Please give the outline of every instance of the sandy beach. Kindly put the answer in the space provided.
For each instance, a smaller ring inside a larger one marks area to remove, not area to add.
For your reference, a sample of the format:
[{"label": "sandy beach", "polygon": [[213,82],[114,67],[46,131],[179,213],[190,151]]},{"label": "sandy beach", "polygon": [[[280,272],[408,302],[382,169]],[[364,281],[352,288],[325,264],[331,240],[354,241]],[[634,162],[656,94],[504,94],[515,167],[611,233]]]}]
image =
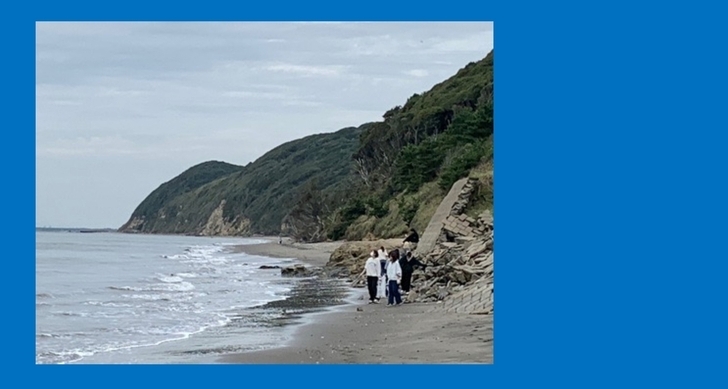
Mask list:
[{"label": "sandy beach", "polygon": [[259,244],[238,246],[233,250],[239,252],[244,252],[251,255],[257,255],[278,258],[296,258],[309,265],[318,267],[325,265],[333,251],[341,245],[342,241],[332,242],[326,242],[306,244],[293,242],[287,238],[283,238],[283,244],[278,244],[278,237],[261,237],[271,242]]},{"label": "sandy beach", "polygon": [[[364,297],[366,289],[356,289],[353,303],[334,307],[324,311],[306,315],[304,322],[295,328],[292,340],[277,348],[230,355],[221,358],[219,362],[251,364],[308,364],[377,363],[384,364],[419,363],[423,364],[444,363],[493,363],[493,316],[445,313],[438,309],[440,304],[436,303],[422,304],[417,303],[388,307],[384,301],[379,304],[368,304]],[[282,245],[278,244],[277,238],[269,238],[273,242],[257,245],[241,246],[236,249],[249,254],[298,259],[312,266],[323,266],[341,242],[331,242],[311,244],[294,244],[286,242]]]}]

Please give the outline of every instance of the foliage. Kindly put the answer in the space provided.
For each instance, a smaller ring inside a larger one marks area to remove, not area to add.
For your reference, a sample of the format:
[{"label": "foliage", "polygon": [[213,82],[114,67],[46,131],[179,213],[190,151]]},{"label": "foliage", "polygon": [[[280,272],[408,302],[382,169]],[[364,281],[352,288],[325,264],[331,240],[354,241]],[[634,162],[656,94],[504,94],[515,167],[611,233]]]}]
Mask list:
[{"label": "foliage", "polygon": [[[396,106],[384,113],[382,121],[344,129],[334,133],[313,135],[283,144],[244,167],[211,161],[194,167],[155,190],[137,207],[130,220],[143,219],[143,223],[133,228],[139,232],[196,233],[203,228],[213,210],[224,200],[223,217],[228,223],[243,218],[250,220],[250,233],[279,234],[282,223],[297,229],[300,239],[335,239],[358,237],[370,231],[384,238],[400,234],[402,229],[413,223],[423,229],[444,193],[457,179],[467,176],[476,166],[493,165],[493,54],[492,50],[484,59],[469,64],[452,76],[426,92],[413,94],[402,106]],[[480,194],[482,204],[492,204],[492,174],[490,190]]]},{"label": "foliage", "polygon": [[[424,93],[411,96],[403,106],[394,107],[385,113],[383,122],[374,123],[361,134],[359,147],[353,157],[356,172],[365,188],[363,196],[377,195],[385,202],[390,202],[404,194],[414,195],[427,183],[435,181],[440,191],[446,191],[457,179],[467,176],[470,170],[482,161],[492,161],[493,107],[493,51],[482,60],[469,64],[455,75]],[[419,207],[398,201],[397,211],[400,218],[409,224],[418,213]],[[425,214],[418,216],[418,223],[422,223]],[[428,202],[428,212],[433,210]]]},{"label": "foliage", "polygon": [[483,160],[487,160],[492,159],[493,152],[492,145],[492,137],[485,140],[468,144],[459,149],[455,156],[451,160],[443,169],[438,182],[440,189],[447,190],[459,179],[468,176],[470,170],[479,164]]},{"label": "foliage", "polygon": [[198,186],[182,185],[190,180],[180,175],[150,194],[134,212],[131,219],[144,216],[144,223],[135,230],[142,232],[167,233],[198,233],[204,226],[209,216],[222,200],[226,200],[222,215],[226,221],[232,221],[241,216],[251,220],[251,233],[268,234],[279,234],[282,220],[292,210],[302,186],[313,180],[317,180],[319,189],[323,192],[342,193],[343,188],[353,185],[349,182],[351,167],[347,162],[357,147],[359,134],[368,127],[368,123],[357,128],[351,127],[332,133],[313,135],[289,142],[275,148],[245,167],[235,166],[226,174],[199,173],[208,165],[203,164],[189,170],[206,178],[197,180]]},{"label": "foliage", "polygon": [[408,199],[407,197],[403,196],[397,200],[398,206],[399,214],[402,220],[406,225],[410,225],[420,205],[420,199],[416,196],[412,198]]}]

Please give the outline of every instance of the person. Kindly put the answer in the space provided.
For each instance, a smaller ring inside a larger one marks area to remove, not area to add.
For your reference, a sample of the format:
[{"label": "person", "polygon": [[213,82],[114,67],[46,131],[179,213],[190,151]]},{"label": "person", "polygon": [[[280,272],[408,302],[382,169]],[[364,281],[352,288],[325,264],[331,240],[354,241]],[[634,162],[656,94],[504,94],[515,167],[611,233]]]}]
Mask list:
[{"label": "person", "polygon": [[378,256],[379,257],[381,261],[382,259],[386,261],[388,254],[387,250],[386,250],[382,245],[378,251],[377,250]]},{"label": "person", "polygon": [[414,228],[410,228],[410,234],[403,240],[403,244],[406,249],[411,250],[415,250],[419,241],[419,236]]},{"label": "person", "polygon": [[387,267],[388,291],[388,306],[398,305],[402,303],[401,296],[399,290],[399,283],[401,282],[402,274],[402,270],[398,261],[399,254],[397,249],[390,253],[390,262]]},{"label": "person", "polygon": [[279,236],[279,241],[278,239],[279,245],[282,245],[282,238],[283,237]]},{"label": "person", "polygon": [[404,257],[400,261],[400,266],[402,269],[402,281],[401,285],[403,290],[405,294],[408,294],[411,288],[411,281],[415,267],[421,267],[423,270],[427,268],[423,263],[416,259],[411,251],[408,251]]},{"label": "person", "polygon": [[369,257],[366,261],[365,265],[365,269],[367,278],[367,284],[369,295],[369,304],[378,303],[377,298],[377,284],[381,276],[381,269],[379,261],[377,258],[377,254],[376,251],[371,251]]},{"label": "person", "polygon": [[387,298],[387,293],[388,285],[386,275],[386,271],[388,262],[388,254],[382,245],[377,252],[381,270],[380,275],[377,291],[377,300],[383,298]]}]

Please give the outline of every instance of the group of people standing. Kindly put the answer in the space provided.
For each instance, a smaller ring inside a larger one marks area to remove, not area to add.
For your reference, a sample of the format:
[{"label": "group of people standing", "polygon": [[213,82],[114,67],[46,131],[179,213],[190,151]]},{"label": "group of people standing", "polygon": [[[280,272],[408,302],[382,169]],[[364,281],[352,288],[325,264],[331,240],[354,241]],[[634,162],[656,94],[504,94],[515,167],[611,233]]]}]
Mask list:
[{"label": "group of people standing", "polygon": [[[367,278],[367,284],[369,295],[369,304],[378,303],[380,299],[386,297],[388,301],[387,305],[391,306],[402,304],[402,297],[400,291],[400,285],[404,295],[408,294],[411,288],[411,281],[414,270],[417,266],[423,269],[427,267],[414,257],[413,252],[408,249],[397,249],[387,252],[384,247],[380,247],[380,249],[371,251],[370,255],[365,264],[365,270]],[[415,246],[418,239],[414,230],[405,240],[402,244],[414,243]],[[412,242],[412,233],[415,235],[414,242]],[[408,246],[413,248],[412,244]]]}]

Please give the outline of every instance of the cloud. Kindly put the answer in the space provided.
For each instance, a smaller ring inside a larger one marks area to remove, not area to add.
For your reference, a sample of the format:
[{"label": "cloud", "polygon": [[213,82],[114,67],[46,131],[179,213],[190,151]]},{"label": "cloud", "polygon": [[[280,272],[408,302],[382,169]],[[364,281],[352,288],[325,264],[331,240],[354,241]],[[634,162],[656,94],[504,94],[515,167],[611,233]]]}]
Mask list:
[{"label": "cloud", "polygon": [[429,75],[429,73],[427,70],[421,69],[414,69],[412,70],[406,71],[405,74],[416,77],[425,77]]},{"label": "cloud", "polygon": [[319,76],[338,76],[342,74],[346,67],[342,66],[329,65],[317,66],[298,65],[287,63],[278,63],[280,64],[269,65],[265,69],[270,71],[277,72],[292,73],[301,75],[306,77]]},{"label": "cloud", "polygon": [[[328,132],[381,119],[382,113],[449,77],[470,62],[484,58],[493,46],[491,23],[402,23],[384,22],[298,23],[120,22],[106,23],[36,22],[36,143],[38,202],[46,205],[36,213],[45,224],[64,225],[67,215],[55,212],[58,203],[69,202],[68,209],[79,209],[96,198],[114,198],[115,209],[125,210],[124,215],[90,212],[71,220],[86,225],[119,226],[149,191],[196,163],[214,159],[240,164],[250,162],[281,143],[315,133]],[[91,191],[68,182],[103,182],[112,167],[117,186],[97,186]]]},{"label": "cloud", "polygon": [[80,156],[103,155],[130,155],[142,152],[133,142],[118,136],[93,136],[91,137],[77,137],[73,139],[58,139],[54,141],[39,145],[37,148],[36,155],[41,157],[48,156]]}]

